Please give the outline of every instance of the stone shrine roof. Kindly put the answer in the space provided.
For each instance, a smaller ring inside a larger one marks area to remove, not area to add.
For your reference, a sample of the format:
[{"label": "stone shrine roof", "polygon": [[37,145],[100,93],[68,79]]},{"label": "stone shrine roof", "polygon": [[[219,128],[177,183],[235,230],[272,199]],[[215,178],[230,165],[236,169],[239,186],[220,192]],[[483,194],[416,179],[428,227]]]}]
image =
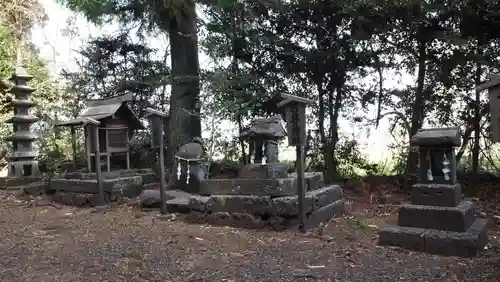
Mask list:
[{"label": "stone shrine roof", "polygon": [[132,100],[132,94],[124,94],[126,95],[117,96],[109,98],[101,99],[87,100],[87,109],[78,117],[74,119],[64,122],[59,123],[55,126],[78,126],[84,124],[87,118],[91,118],[98,121],[112,116],[116,114],[118,110],[122,110],[128,112],[123,116],[126,116],[131,129],[143,129],[145,128],[137,115],[125,103]]},{"label": "stone shrine roof", "polygon": [[240,139],[248,139],[257,137],[266,138],[279,139],[284,138],[287,134],[286,130],[283,126],[282,120],[280,116],[275,116],[270,118],[266,118],[256,119],[251,122],[250,125],[244,128],[240,135]]},{"label": "stone shrine roof", "polygon": [[458,128],[433,128],[431,129],[423,129],[419,130],[416,134],[412,136],[410,143],[417,146],[429,146],[427,147],[436,146],[441,147],[446,146],[450,147],[461,146],[461,138],[460,133]]}]

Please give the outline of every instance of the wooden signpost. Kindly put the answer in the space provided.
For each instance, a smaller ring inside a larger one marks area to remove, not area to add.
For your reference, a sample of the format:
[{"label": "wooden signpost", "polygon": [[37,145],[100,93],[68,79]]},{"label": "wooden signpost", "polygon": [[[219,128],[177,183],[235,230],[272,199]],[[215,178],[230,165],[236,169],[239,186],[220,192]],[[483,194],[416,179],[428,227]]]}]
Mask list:
[{"label": "wooden signpost", "polygon": [[282,94],[281,96],[284,100],[278,104],[278,107],[284,107],[285,111],[285,119],[287,126],[288,140],[290,146],[296,146],[296,166],[298,182],[298,208],[300,224],[299,225],[299,231],[305,234],[306,228],[305,192],[305,179],[304,175],[305,171],[305,161],[304,150],[307,138],[306,127],[306,116],[305,112],[306,106],[313,103],[312,100],[288,94]]},{"label": "wooden signpost", "polygon": [[149,121],[151,133],[151,145],[153,149],[157,149],[159,156],[160,178],[160,200],[161,202],[160,211],[163,216],[167,213],[166,199],[165,182],[165,175],[164,152],[164,125],[163,121],[167,116],[167,114],[150,108],[146,108],[146,116]]},{"label": "wooden signpost", "polygon": [[100,122],[87,116],[84,120],[84,126],[89,135],[89,139],[91,144],[90,149],[93,154],[94,152],[94,161],[96,174],[96,178],[98,189],[98,196],[99,202],[97,206],[101,207],[106,205],[106,199],[105,201],[103,182],[101,170],[101,159],[99,143],[99,128]]}]

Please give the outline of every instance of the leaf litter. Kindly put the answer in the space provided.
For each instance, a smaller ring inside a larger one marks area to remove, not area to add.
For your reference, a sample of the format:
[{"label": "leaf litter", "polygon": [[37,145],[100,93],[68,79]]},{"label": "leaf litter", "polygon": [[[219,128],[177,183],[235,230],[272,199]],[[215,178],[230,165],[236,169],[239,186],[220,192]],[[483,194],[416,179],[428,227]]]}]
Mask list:
[{"label": "leaf litter", "polygon": [[12,196],[4,195],[0,200],[0,219],[4,239],[0,244],[4,259],[0,263],[0,281],[7,281],[161,281],[386,281],[496,281],[500,279],[500,270],[496,269],[500,261],[500,246],[498,228],[491,229],[489,247],[474,259],[448,258],[377,245],[377,232],[379,227],[393,222],[397,211],[397,205],[363,203],[356,199],[348,199],[353,203],[351,212],[320,226],[304,236],[298,236],[295,230],[280,232],[265,230],[250,230],[183,223],[181,215],[177,215],[169,221],[155,221],[155,212],[144,212],[124,206],[115,206],[105,213],[95,213],[90,209],[66,207],[20,205]]}]

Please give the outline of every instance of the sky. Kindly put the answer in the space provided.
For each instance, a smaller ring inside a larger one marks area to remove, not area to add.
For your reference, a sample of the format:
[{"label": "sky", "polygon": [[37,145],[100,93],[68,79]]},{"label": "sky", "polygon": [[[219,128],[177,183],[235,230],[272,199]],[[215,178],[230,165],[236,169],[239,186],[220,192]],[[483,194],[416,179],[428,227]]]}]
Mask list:
[{"label": "sky", "polygon": [[[98,27],[93,25],[88,22],[80,15],[76,15],[63,6],[57,4],[55,0],[40,0],[48,16],[48,20],[44,26],[35,27],[32,32],[31,38],[34,44],[39,47],[41,56],[49,61],[49,68],[53,75],[57,76],[63,68],[72,71],[78,71],[78,66],[75,62],[79,55],[76,51],[89,37],[111,32],[118,28],[114,25],[108,25],[104,27]],[[371,160],[376,161],[384,160],[392,155],[386,147],[393,141],[388,133],[389,125],[388,120],[382,120],[378,128],[372,128],[368,136],[365,129],[350,123],[346,120],[342,119],[340,122],[340,130],[345,134],[354,135],[360,144],[362,152],[368,156]],[[402,77],[395,74],[389,74],[386,79],[386,87],[402,86],[413,83],[411,76],[407,75]],[[69,20],[73,26],[78,27],[78,36],[72,38],[64,35],[64,30],[67,26]],[[281,159],[294,159],[294,151],[292,147],[281,148],[280,155]],[[236,135],[237,133],[236,126],[227,121],[220,124],[226,133]],[[165,49],[165,41],[154,38],[149,41],[151,48],[156,48],[161,50]],[[200,53],[200,65],[203,69],[209,67],[209,59],[204,54]],[[375,107],[369,109],[367,114],[369,119],[374,119],[376,115]],[[347,109],[351,111],[359,112],[359,109]]]}]

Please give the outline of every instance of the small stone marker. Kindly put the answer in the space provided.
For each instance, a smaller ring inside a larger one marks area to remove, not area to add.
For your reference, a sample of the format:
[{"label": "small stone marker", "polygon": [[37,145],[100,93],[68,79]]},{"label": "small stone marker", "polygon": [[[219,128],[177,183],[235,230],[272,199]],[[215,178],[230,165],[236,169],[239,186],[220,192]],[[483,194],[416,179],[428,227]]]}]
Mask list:
[{"label": "small stone marker", "polygon": [[165,175],[164,152],[164,139],[163,120],[167,115],[167,114],[147,107],[146,112],[146,116],[149,120],[151,133],[152,137],[151,140],[151,144],[152,148],[158,150],[160,171],[160,211],[163,215],[167,213],[167,209],[165,193]]},{"label": "small stone marker", "polygon": [[307,136],[306,131],[306,117],[305,112],[306,106],[313,103],[313,101],[305,98],[287,94],[282,94],[281,96],[284,100],[278,104],[278,107],[285,107],[285,118],[287,126],[289,145],[296,146],[296,154],[297,164],[296,164],[298,183],[298,207],[300,224],[299,225],[299,231],[305,234],[306,228],[305,192],[305,176],[304,178],[305,163],[304,148],[306,144],[306,140]]}]

